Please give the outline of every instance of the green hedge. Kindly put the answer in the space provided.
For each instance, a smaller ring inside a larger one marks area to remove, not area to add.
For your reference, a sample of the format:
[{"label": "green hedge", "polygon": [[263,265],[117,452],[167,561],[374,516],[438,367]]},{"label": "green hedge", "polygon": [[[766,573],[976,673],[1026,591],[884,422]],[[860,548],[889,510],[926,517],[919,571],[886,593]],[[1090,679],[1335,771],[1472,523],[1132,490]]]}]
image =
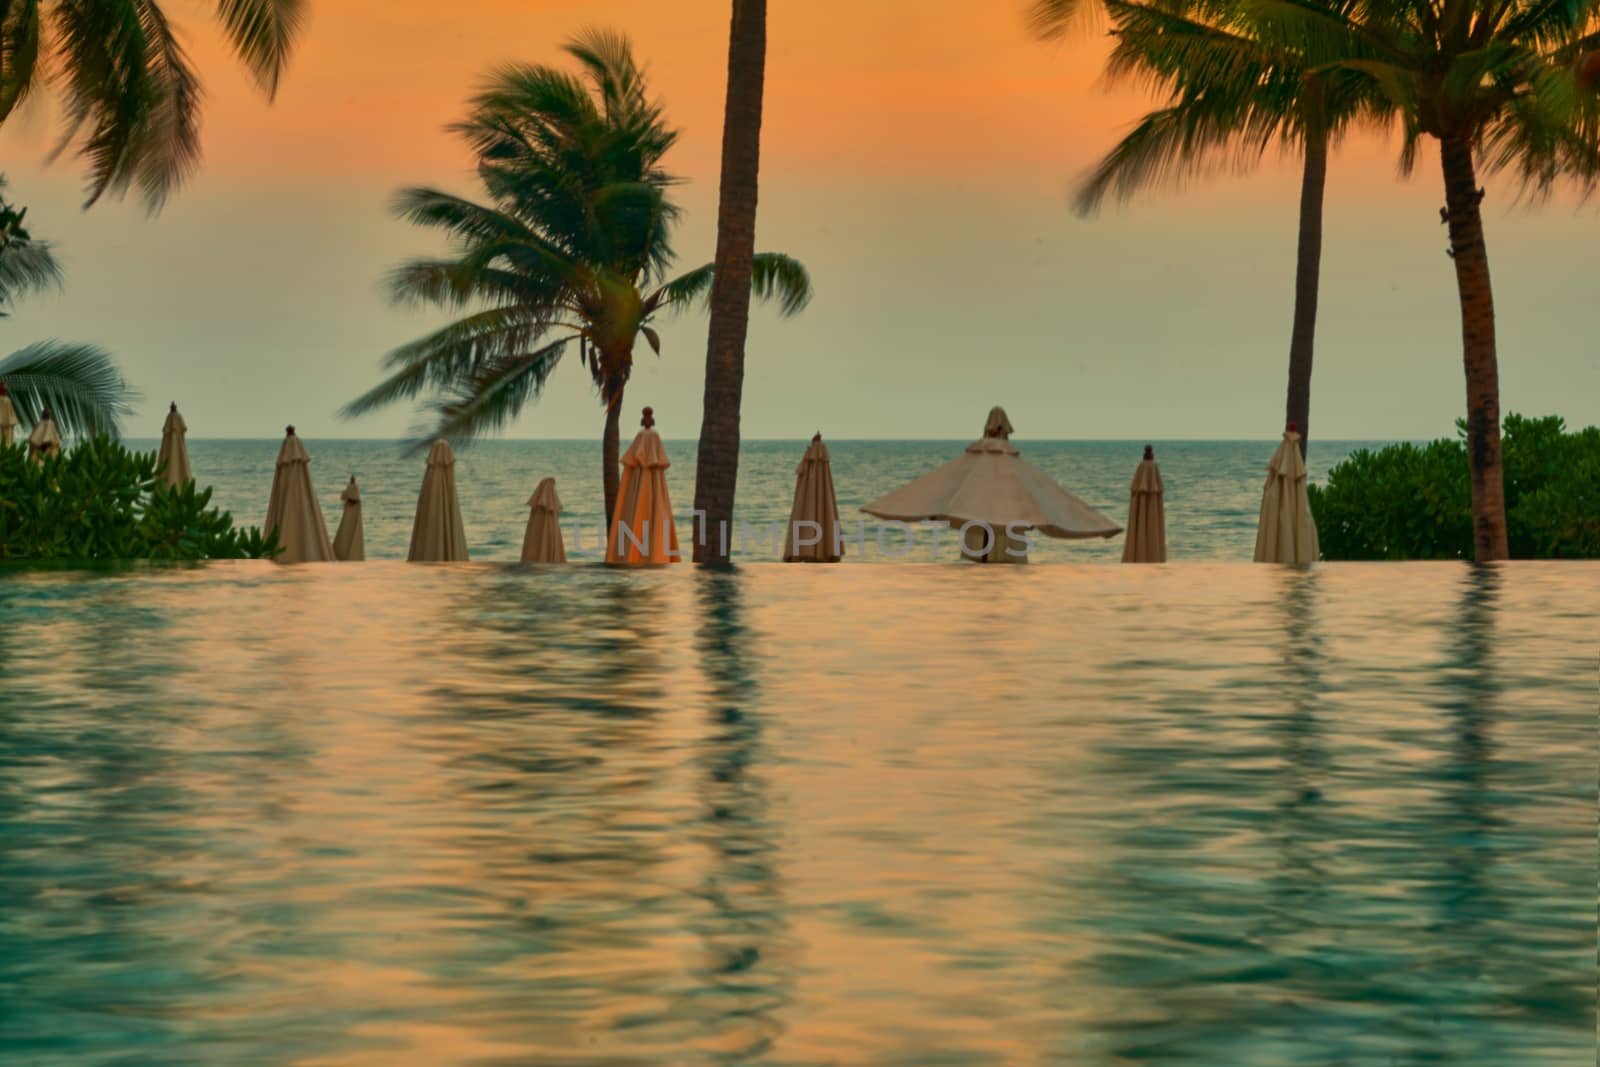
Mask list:
[{"label": "green hedge", "polygon": [[0,560],[45,560],[79,562],[115,560],[163,560],[184,561],[227,558],[267,558],[279,552],[275,536],[264,539],[257,527],[234,528],[231,514],[210,507],[211,488],[200,490],[192,483],[176,490],[157,480],[156,453],[136,453],[103,436],[82,442],[64,454],[39,463],[29,460],[25,446],[0,447]]},{"label": "green hedge", "polygon": [[[1331,470],[1325,486],[1310,485],[1311,507],[1316,518],[1324,559],[1339,560],[1472,559],[1473,547],[1468,461],[1463,429],[1458,426],[1458,438],[1420,446],[1404,444],[1357,452]],[[1503,457],[1510,551],[1513,558],[1600,558],[1600,426],[1569,433],[1559,416],[1533,419],[1509,414],[1504,420]]]}]

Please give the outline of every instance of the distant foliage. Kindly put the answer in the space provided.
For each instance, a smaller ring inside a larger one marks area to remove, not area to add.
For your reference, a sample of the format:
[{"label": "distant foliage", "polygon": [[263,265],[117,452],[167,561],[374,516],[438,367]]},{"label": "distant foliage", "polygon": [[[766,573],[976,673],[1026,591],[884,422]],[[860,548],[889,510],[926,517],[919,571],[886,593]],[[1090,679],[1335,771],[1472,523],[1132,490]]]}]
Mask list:
[{"label": "distant foliage", "polygon": [[230,513],[210,507],[211,489],[198,490],[193,483],[176,490],[157,480],[157,454],[133,452],[106,437],[96,437],[40,464],[29,458],[25,446],[0,447],[0,560],[49,560],[58,561],[157,560],[185,561],[231,558],[269,558],[279,552],[276,535],[264,539],[257,527],[235,528]]},{"label": "distant foliage", "polygon": [[[1330,472],[1326,486],[1309,486],[1324,557],[1331,560],[1466,559],[1474,556],[1467,447],[1460,438],[1439,440],[1423,446],[1404,444],[1357,452]],[[1530,418],[1509,414],[1504,421],[1503,456],[1511,557],[1516,558],[1600,558],[1600,426],[1569,433],[1560,417]]]}]

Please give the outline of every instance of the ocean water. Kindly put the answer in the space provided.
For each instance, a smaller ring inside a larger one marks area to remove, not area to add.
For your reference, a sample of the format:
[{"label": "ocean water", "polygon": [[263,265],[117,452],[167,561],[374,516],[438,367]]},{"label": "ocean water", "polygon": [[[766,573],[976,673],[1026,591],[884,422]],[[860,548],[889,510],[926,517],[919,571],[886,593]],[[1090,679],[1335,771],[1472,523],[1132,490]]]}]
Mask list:
[{"label": "ocean water", "polygon": [[[599,441],[498,441],[483,441],[458,451],[457,481],[471,556],[475,560],[517,560],[528,517],[527,500],[542,477],[556,476],[569,559],[602,557],[603,502]],[[1166,488],[1170,559],[1250,559],[1266,470],[1277,441],[1254,442],[1155,442]],[[959,455],[968,442],[840,441],[829,441],[841,517],[850,536],[845,560],[960,561],[953,533],[918,530],[910,537],[858,512],[860,506]],[[332,535],[343,510],[338,497],[353,473],[362,489],[368,559],[405,559],[425,460],[394,442],[307,439],[312,475]],[[788,521],[797,466],[808,442],[751,441],[743,444],[736,521],[750,527],[732,533],[735,560],[771,560],[781,555],[782,538],[771,533]],[[1142,453],[1142,442],[1034,442],[1017,440],[1025,458],[1120,525],[1126,518],[1129,485]],[[214,503],[231,511],[241,524],[263,523],[280,441],[194,440],[189,445],[197,482],[214,487]],[[697,442],[668,440],[668,481],[683,545],[688,546]],[[1032,558],[1039,562],[1119,560],[1122,540],[1058,542],[1040,537]],[[1364,442],[1312,442],[1308,466],[1315,480]],[[135,440],[130,445],[154,451],[159,441]]]},{"label": "ocean water", "polygon": [[1404,564],[980,567],[524,568],[504,565],[299,567],[246,562],[174,568],[0,572],[0,1063],[22,1067],[586,1067],[772,1065],[776,1067],[1591,1067],[1594,1061],[1595,723],[1600,563]]}]

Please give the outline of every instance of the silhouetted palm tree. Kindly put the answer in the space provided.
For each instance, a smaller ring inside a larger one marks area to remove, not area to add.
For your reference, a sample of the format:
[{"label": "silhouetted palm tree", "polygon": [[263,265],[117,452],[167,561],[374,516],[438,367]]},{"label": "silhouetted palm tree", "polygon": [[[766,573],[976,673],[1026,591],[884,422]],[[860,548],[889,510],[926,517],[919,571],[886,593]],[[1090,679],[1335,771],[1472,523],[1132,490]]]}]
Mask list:
[{"label": "silhouetted palm tree", "polygon": [[[136,184],[150,207],[156,209],[199,161],[198,117],[201,87],[176,31],[158,0],[10,0],[0,4],[0,123],[29,95],[49,83],[61,92],[66,127],[60,148],[78,142],[78,153],[89,163],[89,205],[109,191],[119,195]],[[217,0],[215,14],[231,45],[269,97],[273,95],[304,13],[305,0]]]},{"label": "silhouetted palm tree", "polygon": [[698,562],[726,562],[737,481],[743,380],[750,300],[747,282],[753,269],[766,41],[766,0],[733,0],[723,138],[716,257],[717,281],[712,290],[702,427],[698,451],[695,499],[696,524],[694,559]]},{"label": "silhouetted palm tree", "polygon": [[[1081,214],[1094,213],[1108,194],[1126,199],[1151,186],[1198,176],[1225,162],[1237,169],[1255,165],[1270,148],[1284,145],[1303,156],[1294,307],[1285,420],[1299,427],[1303,453],[1309,439],[1311,383],[1323,237],[1323,205],[1330,149],[1351,122],[1376,110],[1364,80],[1347,72],[1309,71],[1293,49],[1269,45],[1253,36],[1248,5],[1238,0],[1193,0],[1189,3],[1103,2],[1114,24],[1110,74],[1118,80],[1152,81],[1169,93],[1165,106],[1144,117],[1096,168],[1077,193],[1075,204]],[[1043,37],[1059,37],[1083,6],[1071,0],[1038,0],[1033,12],[1033,26]]]},{"label": "silhouetted palm tree", "polygon": [[[0,377],[23,424],[33,424],[47,405],[62,430],[79,435],[118,434],[120,418],[126,413],[133,397],[109,355],[95,346],[47,341],[33,344],[0,360]],[[23,224],[26,210],[13,207],[0,195],[0,319],[8,313],[3,310],[27,292],[59,285],[62,274],[48,243],[34,239]],[[5,179],[0,175],[0,194],[5,190]]]},{"label": "silhouetted palm tree", "polygon": [[1476,559],[1483,561],[1507,558],[1508,546],[1501,458],[1498,362],[1493,296],[1481,209],[1480,171],[1510,171],[1535,195],[1566,179],[1589,191],[1600,178],[1600,100],[1584,66],[1600,44],[1600,0],[1344,0],[1336,5],[1298,0],[1250,0],[1257,31],[1268,43],[1297,50],[1310,69],[1347,72],[1366,79],[1399,121],[1404,133],[1401,168],[1411,171],[1425,137],[1438,141],[1445,195],[1440,221],[1448,225],[1461,314]]},{"label": "silhouetted palm tree", "polygon": [[[476,152],[486,205],[429,188],[407,189],[396,202],[401,217],[446,232],[456,244],[452,255],[406,263],[390,279],[399,300],[478,310],[388,356],[392,375],[344,409],[352,416],[430,392],[439,418],[432,436],[465,439],[503,426],[539,395],[550,374],[574,344],[606,407],[603,454],[606,515],[612,515],[616,498],[620,408],[640,335],[658,353],[662,340],[651,324],[658,314],[684,309],[707,295],[717,271],[709,264],[667,281],[674,255],[669,239],[679,211],[667,195],[674,180],[661,169],[661,159],[677,138],[651,96],[625,36],[591,31],[565,46],[581,69],[578,77],[547,66],[510,66],[495,73],[465,121],[454,127]],[[801,264],[784,254],[756,255],[745,291],[778,299],[785,314],[800,310],[810,299],[810,280]]]}]

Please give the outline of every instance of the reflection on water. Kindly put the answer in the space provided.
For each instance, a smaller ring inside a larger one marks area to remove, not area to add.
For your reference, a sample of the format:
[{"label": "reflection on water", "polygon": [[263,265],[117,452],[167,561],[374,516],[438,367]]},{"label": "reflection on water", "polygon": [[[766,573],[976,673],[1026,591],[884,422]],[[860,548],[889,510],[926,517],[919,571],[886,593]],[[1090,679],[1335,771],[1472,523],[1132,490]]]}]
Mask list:
[{"label": "reflection on water", "polygon": [[1596,565],[1082,568],[751,568],[725,573],[471,566],[290,569],[242,564],[88,575],[12,572],[0,576],[0,1056],[4,1064],[537,1065],[704,1064],[1473,1065],[1592,1063],[1595,1022],[1593,952]]}]

